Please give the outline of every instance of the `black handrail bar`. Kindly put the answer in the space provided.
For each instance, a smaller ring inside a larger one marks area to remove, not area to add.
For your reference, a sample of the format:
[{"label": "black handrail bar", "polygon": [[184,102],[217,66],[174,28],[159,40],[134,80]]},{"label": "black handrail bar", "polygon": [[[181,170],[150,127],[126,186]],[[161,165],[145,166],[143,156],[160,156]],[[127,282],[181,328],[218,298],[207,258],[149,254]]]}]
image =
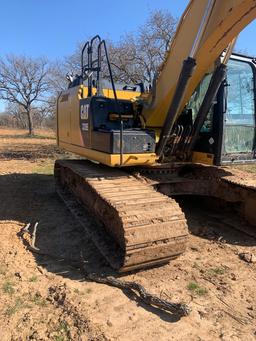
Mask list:
[{"label": "black handrail bar", "polygon": [[[81,57],[81,75],[83,78],[84,72],[84,52],[87,46],[89,46],[89,41],[87,41],[84,45],[82,50]],[[88,62],[89,64],[89,61]]]}]

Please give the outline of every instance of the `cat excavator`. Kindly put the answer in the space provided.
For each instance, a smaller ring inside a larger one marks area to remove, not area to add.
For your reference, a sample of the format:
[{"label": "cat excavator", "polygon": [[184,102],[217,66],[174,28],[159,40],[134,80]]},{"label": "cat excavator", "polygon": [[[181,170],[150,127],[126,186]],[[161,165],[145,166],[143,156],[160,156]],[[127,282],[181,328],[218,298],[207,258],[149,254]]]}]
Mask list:
[{"label": "cat excavator", "polygon": [[[88,211],[95,217],[95,223],[87,224],[87,231],[95,244],[112,267],[122,272],[163,264],[183,253],[188,240],[188,228],[185,215],[175,198],[179,195],[196,195],[215,198],[231,205],[249,223],[256,225],[256,183],[247,182],[235,168],[225,166],[240,163],[254,163],[256,159],[256,97],[256,59],[250,57],[231,53],[237,36],[256,16],[256,0],[191,0],[181,18],[164,62],[155,78],[150,91],[145,91],[143,84],[127,85],[115,84],[105,41],[97,35],[85,44],[81,52],[81,73],[74,78],[70,76],[68,89],[60,93],[57,103],[57,144],[64,149],[81,157],[73,160],[56,160],[55,167],[56,190],[80,221],[86,220]],[[101,75],[108,73],[108,81]]]}]

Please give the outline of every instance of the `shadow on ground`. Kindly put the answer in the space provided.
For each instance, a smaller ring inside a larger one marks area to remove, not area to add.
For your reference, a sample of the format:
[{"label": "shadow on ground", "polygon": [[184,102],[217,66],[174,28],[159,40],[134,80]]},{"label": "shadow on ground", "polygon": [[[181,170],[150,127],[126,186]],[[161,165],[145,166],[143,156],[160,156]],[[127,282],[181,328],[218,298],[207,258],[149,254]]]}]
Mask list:
[{"label": "shadow on ground", "polygon": [[[84,230],[80,226],[56,194],[53,176],[42,174],[23,174],[15,173],[0,176],[0,220],[16,220],[24,223],[24,226],[29,223],[32,225],[38,222],[37,237],[37,247],[44,252],[51,254],[59,258],[64,258],[72,260],[76,263],[81,261],[81,251],[90,270],[99,271],[107,271],[113,274],[100,254],[87,236]],[[222,236],[227,243],[244,246],[256,246],[256,239],[223,224],[223,228],[219,222],[213,223],[216,211],[206,210],[201,201],[191,200],[187,198],[179,200],[179,202],[185,212],[191,234],[200,235],[200,230],[205,232],[205,234],[201,234],[203,238],[212,239],[212,230],[218,236]],[[39,263],[43,263],[47,270],[56,272],[55,262],[44,262],[41,256],[36,256]],[[206,234],[208,228],[211,232]],[[63,276],[68,276],[68,274],[63,273]],[[87,221],[91,221],[90,216]]]},{"label": "shadow on ground", "polygon": [[178,201],[184,212],[187,219],[189,229],[191,233],[204,239],[213,240],[222,242],[233,245],[246,246],[256,246],[256,226],[251,225],[244,220],[236,211],[235,206],[237,204],[228,203],[212,197],[198,196],[178,196],[174,199]]},{"label": "shadow on ground", "polygon": [[[122,275],[115,272],[111,269],[88,237],[83,229],[74,219],[55,192],[54,180],[52,176],[41,174],[10,174],[0,176],[0,220],[12,220],[21,222],[25,225],[29,223],[33,226],[38,221],[36,243],[35,245],[45,256],[31,252],[38,265],[53,273],[73,280],[84,281],[84,277],[81,269],[84,264],[87,271],[105,275],[109,275],[120,278]],[[170,322],[175,322],[179,320],[180,316],[168,313],[163,310],[156,307],[150,306],[142,302],[138,295],[130,290],[123,290],[124,294],[146,310],[159,316],[162,320]],[[81,253],[83,257],[81,260]]]},{"label": "shadow on ground", "polygon": [[[55,192],[54,180],[52,176],[41,174],[16,174],[0,175],[0,220],[15,220],[21,222],[25,225],[29,223],[33,225],[38,222],[36,246],[44,253],[53,257],[44,256],[37,254],[33,254],[38,264],[44,267],[50,272],[72,279],[82,281],[83,277],[82,272],[78,268],[82,264],[81,253],[83,256],[83,261],[88,272],[93,272],[120,277],[111,269],[83,230],[66,208]],[[226,228],[221,231],[221,227],[211,227],[216,233],[224,237],[227,243],[239,245],[256,245],[256,239]],[[186,201],[185,203],[180,202],[185,210],[191,232],[197,234],[197,226],[203,223],[198,221],[200,211],[194,202],[192,206]],[[155,314],[159,315],[161,319],[176,322],[176,317],[160,310],[146,305],[139,301],[137,296],[125,291],[124,292],[129,298],[137,301],[141,306]],[[206,232],[204,238],[208,238]]]},{"label": "shadow on ground", "polygon": [[[89,268],[95,269],[101,266],[104,261],[100,255],[91,243],[64,205],[55,192],[53,177],[48,175],[40,174],[12,174],[0,176],[0,187],[1,191],[0,196],[1,203],[0,212],[0,216],[2,220],[16,220],[21,222],[25,225],[29,223],[33,226],[38,221],[36,245],[41,251],[60,259],[67,259],[77,264],[81,261],[81,250]],[[63,271],[63,267],[67,266],[62,262],[57,263],[55,259],[50,260],[38,255],[34,255],[39,264],[45,266],[47,270],[57,273],[60,271],[63,276],[74,277],[74,271]]]}]

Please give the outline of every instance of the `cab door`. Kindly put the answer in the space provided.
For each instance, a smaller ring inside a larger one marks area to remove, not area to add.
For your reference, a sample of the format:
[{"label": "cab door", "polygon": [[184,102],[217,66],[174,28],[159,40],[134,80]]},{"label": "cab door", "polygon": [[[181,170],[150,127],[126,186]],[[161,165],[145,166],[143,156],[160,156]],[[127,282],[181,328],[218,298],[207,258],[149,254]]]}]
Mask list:
[{"label": "cab door", "polygon": [[226,109],[223,118],[223,133],[222,162],[231,162],[252,161],[256,158],[255,151],[255,137],[256,127],[255,100],[255,67],[249,59],[237,56],[237,59],[231,59],[228,64],[227,79],[227,88]]}]

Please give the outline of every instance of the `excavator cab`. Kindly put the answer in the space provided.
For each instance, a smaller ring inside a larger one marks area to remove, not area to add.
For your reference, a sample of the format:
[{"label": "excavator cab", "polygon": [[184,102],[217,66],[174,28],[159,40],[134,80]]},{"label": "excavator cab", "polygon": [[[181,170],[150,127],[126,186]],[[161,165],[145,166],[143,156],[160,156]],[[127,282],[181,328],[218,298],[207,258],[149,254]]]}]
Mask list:
[{"label": "excavator cab", "polygon": [[[236,54],[232,54],[227,66],[227,75],[219,90],[215,100],[200,131],[198,139],[193,152],[193,162],[203,161],[207,163],[216,165],[248,162],[256,162],[256,156],[255,144],[256,138],[256,109],[255,107],[256,81],[255,77],[256,73],[256,63],[254,58]],[[196,111],[202,100],[205,93],[205,89],[209,82],[210,74],[204,78],[193,95],[188,106],[192,111],[194,117],[196,115]]]}]

